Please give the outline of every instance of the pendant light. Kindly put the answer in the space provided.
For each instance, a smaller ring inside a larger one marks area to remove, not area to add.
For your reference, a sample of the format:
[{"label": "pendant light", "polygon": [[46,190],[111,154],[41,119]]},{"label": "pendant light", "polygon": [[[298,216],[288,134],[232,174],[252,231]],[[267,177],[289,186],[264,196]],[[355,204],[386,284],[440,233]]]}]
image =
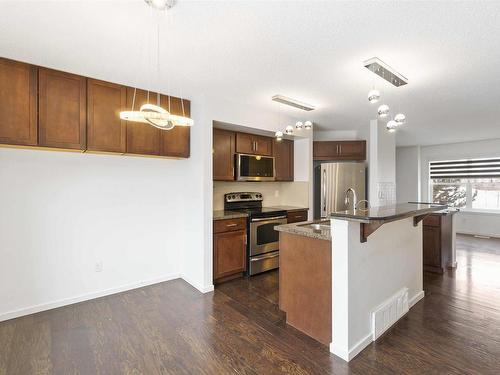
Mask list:
[{"label": "pendant light", "polygon": [[377,90],[375,89],[373,89],[369,91],[368,96],[368,101],[373,104],[378,102],[380,98],[380,92]]},{"label": "pendant light", "polygon": [[[136,90],[135,88],[132,103],[132,107],[130,111],[124,111],[120,112],[120,118],[127,121],[146,123],[163,130],[170,130],[177,126],[194,126],[193,120],[185,115],[185,111],[183,98],[181,98],[181,105],[182,115],[174,115],[160,106],[160,93],[157,94],[157,103],[156,105],[149,102],[149,90],[148,93],[148,103],[142,105],[138,111],[134,110],[136,97]],[[174,4],[173,0],[145,0],[148,6],[159,12],[163,12],[171,8]],[[156,58],[157,78],[159,81],[160,73],[160,23],[158,18],[157,23],[157,53]],[[170,111],[170,95],[168,99]]]},{"label": "pendant light", "polygon": [[386,127],[387,130],[392,133],[393,131],[394,133],[398,125],[395,120],[391,120],[387,122]]},{"label": "pendant light", "polygon": [[303,122],[299,121],[297,121],[295,126],[297,130],[302,130],[303,128]]},{"label": "pendant light", "polygon": [[406,116],[402,113],[398,113],[394,118],[394,119],[398,126],[405,124],[406,120]]},{"label": "pendant light", "polygon": [[378,107],[378,111],[377,111],[380,118],[385,118],[388,116],[390,109],[388,105],[384,104],[382,104],[382,105]]},{"label": "pendant light", "polygon": [[293,126],[289,125],[287,126],[286,126],[285,130],[285,134],[289,135],[293,135]]},{"label": "pendant light", "polygon": [[275,134],[276,140],[279,141],[277,142],[282,141],[283,136],[283,132],[281,131],[276,131]]},{"label": "pendant light", "polygon": [[307,130],[311,130],[313,125],[311,121],[307,120],[309,121],[305,121],[304,126],[305,129]]}]

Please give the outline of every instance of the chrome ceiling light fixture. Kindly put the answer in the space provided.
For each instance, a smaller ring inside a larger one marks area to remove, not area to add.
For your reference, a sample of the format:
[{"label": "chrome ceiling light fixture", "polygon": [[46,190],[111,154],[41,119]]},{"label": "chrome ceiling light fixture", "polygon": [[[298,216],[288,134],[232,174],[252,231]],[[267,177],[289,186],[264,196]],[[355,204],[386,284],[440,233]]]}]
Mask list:
[{"label": "chrome ceiling light fixture", "polygon": [[399,113],[395,115],[394,120],[397,124],[399,126],[404,125],[406,122],[406,117],[403,113]]},{"label": "chrome ceiling light fixture", "polygon": [[275,134],[276,140],[279,141],[277,142],[282,141],[283,136],[283,132],[281,131],[276,131]]},{"label": "chrome ceiling light fixture", "polygon": [[305,121],[304,126],[305,129],[307,130],[311,130],[313,126],[313,123],[312,122],[308,120],[309,121]]},{"label": "chrome ceiling light fixture", "polygon": [[[127,121],[145,123],[162,130],[170,130],[177,126],[194,126],[193,120],[185,115],[185,111],[183,98],[180,98],[181,104],[182,115],[174,115],[165,109],[160,104],[160,94],[158,89],[156,104],[149,103],[149,92],[148,90],[147,99],[148,103],[142,105],[139,110],[135,110],[136,93],[138,89],[134,88],[134,93],[132,101],[132,107],[130,111],[124,111],[120,112],[120,118]],[[145,0],[146,4],[154,10],[158,12],[164,12],[175,4],[174,0]],[[159,80],[160,74],[160,23],[158,18],[156,28],[157,35],[156,40],[157,44],[156,59],[157,80]],[[168,96],[169,109],[170,111],[170,96]]]},{"label": "chrome ceiling light fixture", "polygon": [[298,130],[302,130],[304,125],[303,122],[299,121],[297,121],[295,127]]},{"label": "chrome ceiling light fixture", "polygon": [[380,98],[380,93],[377,89],[373,89],[369,91],[368,96],[368,101],[373,104],[378,102]]},{"label": "chrome ceiling light fixture", "polygon": [[388,105],[384,104],[383,104],[379,106],[377,112],[379,117],[382,118],[387,118],[387,117],[389,114],[390,109]]},{"label": "chrome ceiling light fixture", "polygon": [[391,120],[387,122],[386,127],[387,130],[392,133],[393,132],[395,132],[398,125],[395,120]]}]

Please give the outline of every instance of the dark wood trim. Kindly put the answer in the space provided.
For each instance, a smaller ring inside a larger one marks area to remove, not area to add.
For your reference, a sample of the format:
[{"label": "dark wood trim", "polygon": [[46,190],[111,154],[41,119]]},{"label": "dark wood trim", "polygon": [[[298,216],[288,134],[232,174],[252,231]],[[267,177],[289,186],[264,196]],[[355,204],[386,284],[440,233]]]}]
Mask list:
[{"label": "dark wood trim", "polygon": [[365,223],[360,223],[360,242],[363,243],[367,242],[367,238],[380,227],[386,222],[383,221],[379,221],[375,222]]}]

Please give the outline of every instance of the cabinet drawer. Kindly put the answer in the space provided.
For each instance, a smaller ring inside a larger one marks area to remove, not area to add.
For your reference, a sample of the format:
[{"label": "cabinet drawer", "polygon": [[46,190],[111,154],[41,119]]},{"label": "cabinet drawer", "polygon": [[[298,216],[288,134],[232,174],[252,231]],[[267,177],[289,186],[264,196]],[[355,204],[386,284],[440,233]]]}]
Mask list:
[{"label": "cabinet drawer", "polygon": [[246,218],[238,218],[236,219],[218,220],[214,222],[213,227],[214,225],[214,233],[218,233],[225,232],[241,230],[246,229]]},{"label": "cabinet drawer", "polygon": [[293,223],[298,222],[307,221],[308,217],[307,212],[307,210],[301,210],[303,211],[298,211],[288,212],[287,215],[287,222],[289,223]]},{"label": "cabinet drawer", "polygon": [[425,217],[423,221],[423,225],[428,226],[440,227],[440,216],[436,215],[430,215],[426,217]]}]

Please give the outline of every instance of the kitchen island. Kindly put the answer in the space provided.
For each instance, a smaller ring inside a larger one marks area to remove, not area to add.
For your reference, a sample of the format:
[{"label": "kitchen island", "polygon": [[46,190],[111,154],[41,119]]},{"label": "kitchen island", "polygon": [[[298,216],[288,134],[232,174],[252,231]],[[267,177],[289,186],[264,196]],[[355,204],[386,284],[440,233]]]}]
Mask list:
[{"label": "kitchen island", "polygon": [[[301,237],[301,230],[326,232],[325,224],[316,226],[283,225],[275,228],[280,231],[280,252],[280,298],[280,305],[291,319],[290,324],[321,342],[331,339],[330,351],[348,362],[364,348],[382,334],[424,296],[423,287],[422,242],[422,220],[433,212],[444,210],[447,206],[422,204],[398,204],[361,210],[335,212],[330,215],[331,240],[317,239],[319,243],[300,246],[306,255],[301,255],[299,240],[288,236]],[[319,318],[319,307],[322,312],[321,325],[316,323],[313,331],[311,321]],[[330,319],[325,318],[329,312],[319,300],[326,300],[329,305]],[[331,327],[330,335],[317,331]],[[293,283],[293,288],[288,287],[287,283]],[[324,263],[328,264],[328,274]],[[307,310],[306,315],[300,310]],[[308,239],[312,236],[302,235]],[[306,304],[313,303],[312,308]],[[312,319],[307,318],[310,312]]]}]

